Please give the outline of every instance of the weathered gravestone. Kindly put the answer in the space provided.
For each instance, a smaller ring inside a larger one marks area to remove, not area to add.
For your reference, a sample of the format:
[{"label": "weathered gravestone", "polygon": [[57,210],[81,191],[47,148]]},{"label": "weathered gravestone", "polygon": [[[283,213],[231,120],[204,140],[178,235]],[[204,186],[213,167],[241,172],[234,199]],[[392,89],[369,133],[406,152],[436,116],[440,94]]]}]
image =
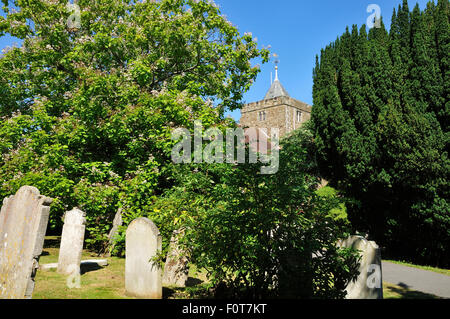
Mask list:
[{"label": "weathered gravestone", "polygon": [[140,298],[157,299],[162,299],[162,279],[161,268],[151,260],[162,248],[162,240],[158,229],[152,221],[146,218],[138,218],[131,222],[126,231],[125,255],[126,259],[125,264],[125,286],[126,294],[132,296]]},{"label": "weathered gravestone", "polygon": [[5,198],[0,213],[0,298],[31,298],[34,287],[34,278],[38,267],[39,257],[42,252],[44,240],[52,199],[41,195],[37,188],[29,186],[22,186],[15,195]]},{"label": "weathered gravestone", "polygon": [[57,271],[60,273],[68,275],[80,273],[80,265],[84,241],[86,217],[85,219],[85,213],[77,208],[75,208],[65,214],[64,223],[62,232]]},{"label": "weathered gravestone", "polygon": [[116,213],[113,221],[113,225],[108,235],[108,242],[109,250],[108,254],[109,256],[114,248],[114,241],[118,233],[118,230],[121,225],[122,227],[123,222],[122,217],[122,208],[119,208]]},{"label": "weathered gravestone", "polygon": [[188,258],[183,250],[179,247],[179,239],[183,234],[183,232],[175,230],[173,233],[170,243],[167,257],[164,269],[163,281],[162,281],[164,285],[173,286],[185,287],[188,278],[189,268],[188,264],[189,262]]},{"label": "weathered gravestone", "polygon": [[383,299],[382,279],[381,260],[381,254],[379,246],[373,241],[369,241],[361,236],[350,236],[350,237],[337,243],[339,246],[344,247],[353,248],[360,251],[361,257],[359,271],[360,274],[356,280],[349,283],[346,289],[347,293],[346,299]]}]

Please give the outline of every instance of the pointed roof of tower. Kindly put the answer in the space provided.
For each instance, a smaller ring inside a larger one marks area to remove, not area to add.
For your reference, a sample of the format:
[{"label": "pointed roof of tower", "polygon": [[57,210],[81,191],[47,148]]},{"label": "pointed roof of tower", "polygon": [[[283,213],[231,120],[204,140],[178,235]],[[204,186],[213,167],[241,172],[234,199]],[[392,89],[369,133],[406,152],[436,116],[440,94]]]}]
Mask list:
[{"label": "pointed roof of tower", "polygon": [[282,96],[290,97],[288,93],[281,83],[278,78],[278,66],[276,66],[275,69],[275,79],[271,86],[267,92],[264,99],[266,100]]}]

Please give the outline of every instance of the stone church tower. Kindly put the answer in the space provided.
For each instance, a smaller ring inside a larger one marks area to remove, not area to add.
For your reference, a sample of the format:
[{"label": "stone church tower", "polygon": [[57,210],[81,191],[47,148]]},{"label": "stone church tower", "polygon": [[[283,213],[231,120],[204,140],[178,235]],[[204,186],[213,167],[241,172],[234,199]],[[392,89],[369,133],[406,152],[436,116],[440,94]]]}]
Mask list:
[{"label": "stone church tower", "polygon": [[270,128],[279,128],[281,137],[300,127],[300,125],[310,119],[311,113],[311,106],[305,103],[290,97],[278,78],[278,65],[275,68],[275,79],[263,100],[251,103],[245,104],[241,111],[240,126],[244,127],[259,128],[266,128],[270,135]]}]

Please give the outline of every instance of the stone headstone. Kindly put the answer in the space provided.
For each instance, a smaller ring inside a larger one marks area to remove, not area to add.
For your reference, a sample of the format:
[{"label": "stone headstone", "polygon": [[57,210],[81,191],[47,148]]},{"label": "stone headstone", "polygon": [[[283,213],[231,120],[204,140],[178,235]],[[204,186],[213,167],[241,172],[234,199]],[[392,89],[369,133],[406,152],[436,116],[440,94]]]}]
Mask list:
[{"label": "stone headstone", "polygon": [[85,219],[85,213],[77,208],[65,213],[64,223],[62,232],[57,271],[63,274],[69,275],[75,272],[80,273],[80,265],[84,241],[86,217]]},{"label": "stone headstone", "polygon": [[339,242],[338,245],[342,247],[353,248],[360,251],[361,257],[359,271],[359,275],[356,281],[350,282],[346,288],[347,294],[346,299],[383,299],[382,277],[381,262],[381,254],[379,246],[373,241],[369,241],[363,237],[359,236],[350,236],[350,237]]},{"label": "stone headstone", "polygon": [[154,299],[162,299],[162,279],[161,268],[151,260],[162,248],[162,240],[158,229],[152,221],[146,218],[138,218],[131,222],[126,231],[125,255],[126,259],[125,264],[125,286],[126,294],[132,296],[139,298]]},{"label": "stone headstone", "polygon": [[116,213],[113,221],[113,225],[108,235],[108,242],[109,250],[108,254],[110,255],[111,252],[114,248],[114,240],[118,233],[118,228],[123,225],[122,214],[122,208],[119,208]]},{"label": "stone headstone", "polygon": [[39,265],[39,258],[42,252],[45,234],[48,222],[50,206],[52,199],[41,195],[37,188],[29,186],[22,186],[15,195],[9,196],[3,200],[3,205],[0,212],[0,298],[7,298],[28,299],[32,297],[32,293],[34,289],[34,278]]},{"label": "stone headstone", "polygon": [[189,262],[188,258],[185,253],[180,247],[178,243],[180,237],[183,233],[180,231],[174,230],[169,246],[169,250],[167,255],[166,262],[164,268],[163,281],[163,285],[172,286],[185,287],[188,279],[189,268],[188,264]]}]

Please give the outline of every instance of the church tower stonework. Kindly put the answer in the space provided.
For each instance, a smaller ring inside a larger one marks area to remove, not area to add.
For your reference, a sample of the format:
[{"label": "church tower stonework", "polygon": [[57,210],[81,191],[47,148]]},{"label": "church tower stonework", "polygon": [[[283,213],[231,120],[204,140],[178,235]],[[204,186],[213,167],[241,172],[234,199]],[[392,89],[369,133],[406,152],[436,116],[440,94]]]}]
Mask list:
[{"label": "church tower stonework", "polygon": [[300,127],[305,122],[309,120],[311,116],[311,106],[294,98],[290,97],[278,78],[278,68],[276,65],[275,70],[275,79],[263,100],[246,104],[242,108],[241,113],[240,126],[254,128],[266,128],[270,135],[270,128],[279,128],[280,138]]}]

